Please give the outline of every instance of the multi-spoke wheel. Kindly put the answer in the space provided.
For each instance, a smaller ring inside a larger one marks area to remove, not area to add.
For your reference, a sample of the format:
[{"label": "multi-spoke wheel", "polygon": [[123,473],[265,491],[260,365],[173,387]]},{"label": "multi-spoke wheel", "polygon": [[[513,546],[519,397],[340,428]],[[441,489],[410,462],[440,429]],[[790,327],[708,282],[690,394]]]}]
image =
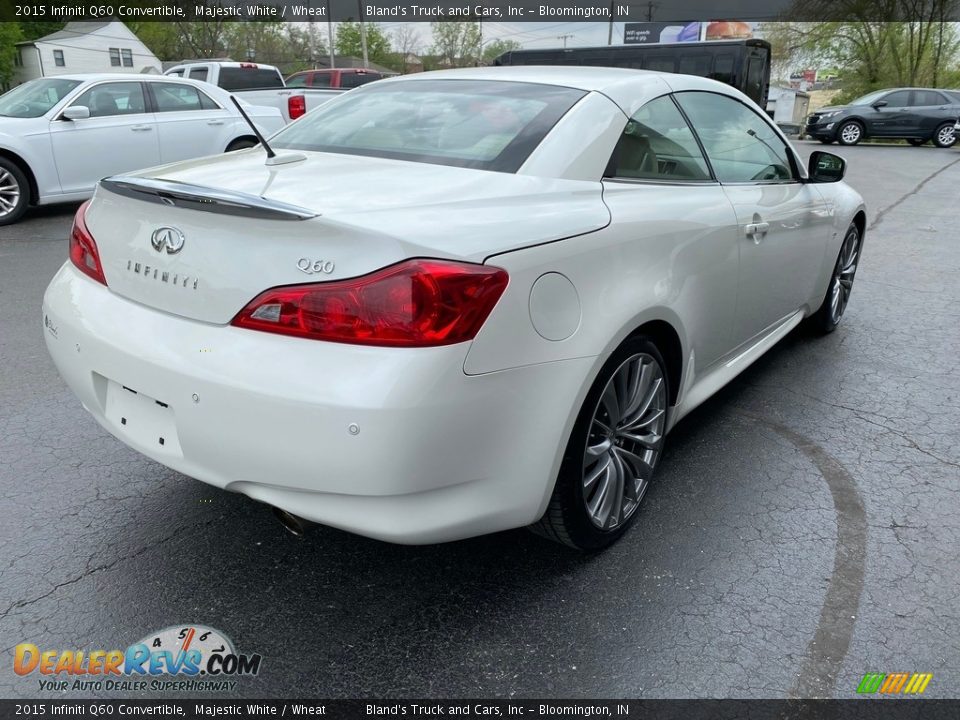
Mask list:
[{"label": "multi-spoke wheel", "polygon": [[23,215],[29,202],[29,185],[23,173],[17,165],[5,158],[0,157],[0,226],[14,223]]},{"label": "multi-spoke wheel", "polygon": [[947,122],[940,125],[935,131],[932,138],[934,144],[940,148],[948,148],[954,145],[956,141],[956,136],[954,122]]},{"label": "multi-spoke wheel", "polygon": [[663,448],[669,400],[669,381],[660,351],[649,340],[639,337],[626,341],[605,364],[586,399],[575,424],[552,498],[546,513],[534,529],[541,534],[580,549],[593,550],[607,546],[623,533],[633,518],[649,486]]},{"label": "multi-spoke wheel", "polygon": [[842,243],[828,289],[822,305],[813,318],[816,327],[823,332],[832,332],[838,325],[848,304],[861,254],[862,240],[861,234],[856,225],[852,224],[849,228]]},{"label": "multi-spoke wheel", "polygon": [[840,144],[845,145],[856,145],[863,139],[864,133],[863,125],[856,121],[849,121],[840,126],[837,133],[837,138]]}]

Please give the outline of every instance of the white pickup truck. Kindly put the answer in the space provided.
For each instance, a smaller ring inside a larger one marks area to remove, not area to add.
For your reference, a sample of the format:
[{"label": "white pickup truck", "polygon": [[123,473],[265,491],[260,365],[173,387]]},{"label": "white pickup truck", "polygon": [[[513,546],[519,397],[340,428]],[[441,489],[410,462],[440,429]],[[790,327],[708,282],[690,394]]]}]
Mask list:
[{"label": "white pickup truck", "polygon": [[171,68],[163,74],[177,76],[210,83],[230,92],[253,105],[274,107],[280,110],[286,123],[296,119],[344,91],[336,89],[287,88],[279,70],[274,66],[245,62],[196,61],[184,63]]}]

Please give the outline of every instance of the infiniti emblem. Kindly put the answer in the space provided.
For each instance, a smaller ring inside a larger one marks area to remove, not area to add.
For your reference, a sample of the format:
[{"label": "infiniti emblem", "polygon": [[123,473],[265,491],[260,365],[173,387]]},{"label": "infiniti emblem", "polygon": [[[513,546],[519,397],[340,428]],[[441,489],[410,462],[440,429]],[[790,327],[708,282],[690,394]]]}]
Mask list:
[{"label": "infiniti emblem", "polygon": [[156,229],[151,236],[151,243],[154,249],[158,252],[162,252],[165,250],[167,254],[176,254],[182,249],[185,242],[184,234],[178,229],[173,227],[165,226]]}]

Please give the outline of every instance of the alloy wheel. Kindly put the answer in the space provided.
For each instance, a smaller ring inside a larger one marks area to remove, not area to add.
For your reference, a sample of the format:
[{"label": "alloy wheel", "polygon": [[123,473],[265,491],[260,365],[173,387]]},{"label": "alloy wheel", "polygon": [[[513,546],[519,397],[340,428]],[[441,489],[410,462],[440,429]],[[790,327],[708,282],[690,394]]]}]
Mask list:
[{"label": "alloy wheel", "polygon": [[21,195],[21,191],[19,183],[12,173],[1,167],[0,168],[0,218],[4,217],[12,213],[17,207],[20,202]]},{"label": "alloy wheel", "polygon": [[851,122],[841,128],[841,138],[845,144],[855,144],[861,139],[862,131],[861,127],[856,123]]},{"label": "alloy wheel", "polygon": [[937,141],[939,146],[943,147],[947,147],[951,145],[955,142],[955,129],[953,125],[945,125],[937,132]]},{"label": "alloy wheel", "polygon": [[844,240],[831,284],[830,315],[832,323],[835,324],[839,322],[844,312],[849,300],[860,254],[860,234],[856,227],[851,227]]},{"label": "alloy wheel", "polygon": [[636,510],[648,487],[662,447],[667,408],[666,385],[661,367],[654,357],[645,353],[638,353],[625,360],[613,374],[602,392],[589,427],[586,447],[583,457],[582,482],[583,499],[589,517],[594,526],[602,530],[613,530],[628,520]]}]

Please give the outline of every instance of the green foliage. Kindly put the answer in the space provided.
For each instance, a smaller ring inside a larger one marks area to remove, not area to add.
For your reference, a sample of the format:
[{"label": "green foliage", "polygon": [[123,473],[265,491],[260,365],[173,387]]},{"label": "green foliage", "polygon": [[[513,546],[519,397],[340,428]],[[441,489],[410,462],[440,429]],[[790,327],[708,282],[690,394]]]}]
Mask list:
[{"label": "green foliage", "polygon": [[39,22],[21,22],[17,23],[20,27],[22,36],[22,40],[34,40],[61,30],[65,27],[66,23],[62,22],[41,21]]},{"label": "green foliage", "polygon": [[496,39],[489,43],[483,50],[482,57],[485,64],[491,64],[499,56],[507,52],[514,50],[518,50],[522,48],[522,44],[514,40],[509,39],[505,40],[501,39]]},{"label": "green foliage", "polygon": [[23,39],[21,29],[18,23],[12,22],[0,22],[0,89],[5,89],[11,82],[14,70],[14,58],[16,51],[15,43],[19,42]]},{"label": "green foliage", "polygon": [[[342,22],[337,25],[335,44],[336,55],[363,58],[361,31],[359,23],[351,22]],[[364,27],[366,35],[367,55],[369,61],[378,64],[385,64],[391,62],[391,44],[390,39],[377,24],[365,23]]]},{"label": "green foliage", "polygon": [[478,22],[444,22],[431,22],[431,28],[433,40],[433,53],[437,56],[439,67],[463,67],[476,65],[480,59],[481,30]]},{"label": "green foliage", "polygon": [[774,23],[769,25],[768,35],[774,48],[775,75],[782,75],[785,68],[796,71],[811,68],[838,70],[843,82],[843,92],[835,101],[843,102],[876,89],[916,86],[939,87],[955,87],[957,80],[957,64],[960,57],[960,35],[955,24],[947,22],[827,22],[823,23]]}]

